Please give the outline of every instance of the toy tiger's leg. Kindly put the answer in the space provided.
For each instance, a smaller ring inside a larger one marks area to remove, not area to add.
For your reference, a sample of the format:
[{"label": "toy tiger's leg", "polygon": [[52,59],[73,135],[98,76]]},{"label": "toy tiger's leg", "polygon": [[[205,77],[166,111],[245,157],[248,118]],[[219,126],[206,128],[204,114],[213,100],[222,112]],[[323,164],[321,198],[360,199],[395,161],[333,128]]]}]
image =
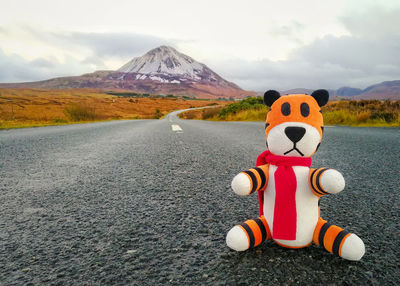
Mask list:
[{"label": "toy tiger's leg", "polygon": [[228,233],[226,237],[226,242],[228,246],[234,250],[239,251],[243,251],[253,247],[258,246],[262,242],[266,240],[271,239],[271,235],[269,227],[263,215],[258,218],[248,220],[240,225],[234,226]]},{"label": "toy tiger's leg", "polygon": [[362,240],[356,235],[348,232],[337,226],[329,224],[329,223],[321,218],[320,218],[314,231],[313,240],[314,243],[322,247],[329,252],[348,260],[360,260],[365,252],[365,246]]}]

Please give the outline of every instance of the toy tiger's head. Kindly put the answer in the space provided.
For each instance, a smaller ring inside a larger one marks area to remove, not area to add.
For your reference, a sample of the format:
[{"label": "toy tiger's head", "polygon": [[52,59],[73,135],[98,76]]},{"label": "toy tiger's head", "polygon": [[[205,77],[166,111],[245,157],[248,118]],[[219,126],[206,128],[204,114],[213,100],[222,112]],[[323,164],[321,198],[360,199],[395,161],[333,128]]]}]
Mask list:
[{"label": "toy tiger's head", "polygon": [[264,103],[271,108],[267,115],[265,130],[267,147],[271,153],[282,156],[309,157],[313,155],[319,147],[323,133],[323,119],[320,107],[324,105],[328,102],[329,94],[327,90],[315,90],[311,95],[301,94],[297,94],[282,96],[275,90],[269,90],[264,95]]}]

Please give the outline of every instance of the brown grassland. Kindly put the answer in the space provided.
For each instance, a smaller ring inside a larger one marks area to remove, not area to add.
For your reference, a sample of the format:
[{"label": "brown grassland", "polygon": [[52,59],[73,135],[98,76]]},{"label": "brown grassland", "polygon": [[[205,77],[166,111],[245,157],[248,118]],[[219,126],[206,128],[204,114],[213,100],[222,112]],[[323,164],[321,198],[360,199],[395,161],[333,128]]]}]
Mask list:
[{"label": "brown grassland", "polygon": [[[322,107],[322,111],[324,118],[324,124],[329,125],[363,126],[362,127],[372,126],[377,127],[400,127],[400,101],[360,100],[357,101],[335,101],[329,102],[326,106]],[[211,109],[193,110],[182,113],[180,117],[186,119],[213,120],[214,121],[265,121],[268,110],[262,103],[262,99],[249,98],[242,101],[233,103],[223,107],[218,107]]]},{"label": "brown grassland", "polygon": [[97,90],[81,89],[51,90],[29,89],[0,89],[0,129],[70,124],[75,123],[127,119],[143,119],[160,118],[173,110],[219,104],[228,104],[224,102],[212,100],[193,100],[181,98],[152,96],[146,97],[124,97],[108,94]]}]

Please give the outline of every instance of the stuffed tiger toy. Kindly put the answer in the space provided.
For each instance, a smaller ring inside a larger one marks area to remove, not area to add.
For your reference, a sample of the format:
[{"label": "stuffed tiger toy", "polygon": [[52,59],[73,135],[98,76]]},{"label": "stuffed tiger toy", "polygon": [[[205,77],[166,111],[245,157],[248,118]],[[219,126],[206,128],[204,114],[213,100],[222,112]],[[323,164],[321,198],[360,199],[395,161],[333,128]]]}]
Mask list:
[{"label": "stuffed tiger toy", "polygon": [[324,129],[321,107],[328,102],[329,94],[325,89],[315,90],[311,95],[303,94],[297,94],[282,96],[276,91],[270,90],[264,94],[264,103],[271,108],[267,115],[265,130],[267,149],[257,157],[257,167],[240,173],[233,178],[231,186],[234,192],[242,197],[258,191],[260,210],[260,216],[233,227],[227,234],[226,242],[229,247],[237,251],[243,251],[256,246],[265,241],[271,239],[281,246],[291,248],[300,248],[308,246],[313,242],[329,252],[348,260],[360,260],[365,252],[365,247],[363,242],[356,234],[350,233],[335,225],[329,223],[320,217],[319,200],[323,195],[340,193],[346,185],[342,174],[333,169],[327,168],[310,169],[311,157],[317,150],[320,145]]}]

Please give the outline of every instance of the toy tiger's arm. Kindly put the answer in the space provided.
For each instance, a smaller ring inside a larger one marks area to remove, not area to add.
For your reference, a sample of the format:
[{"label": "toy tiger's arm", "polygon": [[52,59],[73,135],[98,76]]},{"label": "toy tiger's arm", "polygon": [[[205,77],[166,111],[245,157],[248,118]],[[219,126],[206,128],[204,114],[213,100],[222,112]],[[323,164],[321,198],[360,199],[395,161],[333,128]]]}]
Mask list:
[{"label": "toy tiger's arm", "polygon": [[310,187],[313,193],[319,197],[329,194],[335,194],[341,192],[345,186],[345,182],[343,177],[341,173],[336,170],[328,168],[324,168],[314,169],[310,168],[309,177],[309,181]]},{"label": "toy tiger's arm", "polygon": [[235,193],[241,196],[245,196],[250,194],[256,191],[261,190],[266,187],[268,183],[269,173],[269,165],[267,164],[261,166],[244,171],[235,176],[232,181],[231,186]]}]

